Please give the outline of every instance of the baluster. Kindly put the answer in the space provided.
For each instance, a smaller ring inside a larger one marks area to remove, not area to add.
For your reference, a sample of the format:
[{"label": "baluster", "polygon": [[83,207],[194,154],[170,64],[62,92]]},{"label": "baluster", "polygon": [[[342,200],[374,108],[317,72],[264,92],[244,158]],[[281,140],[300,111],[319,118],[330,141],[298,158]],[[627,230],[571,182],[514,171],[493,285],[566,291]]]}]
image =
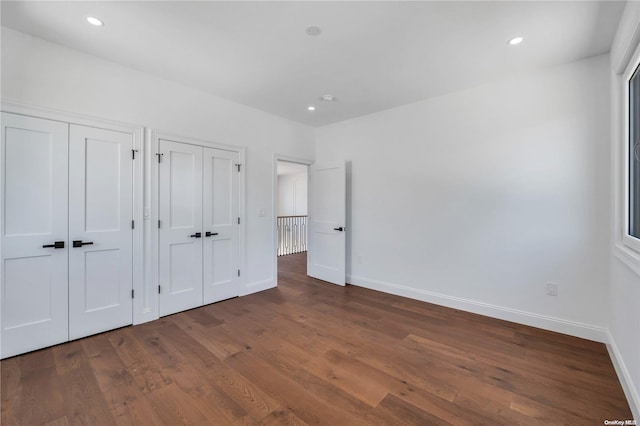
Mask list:
[{"label": "baluster", "polygon": [[301,244],[302,250],[300,251],[307,251],[306,242],[306,217],[303,217],[301,221],[302,226],[301,227]]},{"label": "baluster", "polygon": [[283,233],[282,218],[278,218],[278,247],[280,255],[284,255],[283,242]]},{"label": "baluster", "polygon": [[292,219],[290,216],[288,219],[289,226],[288,227],[288,233],[289,231],[288,237],[289,241],[288,254],[292,254],[292,247],[293,243],[292,234]]},{"label": "baluster", "polygon": [[278,237],[277,244],[277,255],[280,256],[282,255],[281,244],[281,218],[279,217],[277,217],[277,239]]},{"label": "baluster", "polygon": [[286,237],[285,235],[286,243],[286,253],[287,255],[290,254],[290,218],[287,218],[285,219],[287,224],[286,227]]}]

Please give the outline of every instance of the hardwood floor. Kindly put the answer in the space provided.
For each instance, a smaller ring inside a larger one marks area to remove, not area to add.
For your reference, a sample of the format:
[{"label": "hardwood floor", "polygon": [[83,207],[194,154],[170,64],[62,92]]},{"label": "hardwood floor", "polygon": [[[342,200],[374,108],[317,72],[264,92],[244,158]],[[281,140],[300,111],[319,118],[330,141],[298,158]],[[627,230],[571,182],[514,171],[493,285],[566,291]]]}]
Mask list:
[{"label": "hardwood floor", "polygon": [[351,286],[341,288],[305,276],[306,253],[279,258],[279,288],[177,314],[143,325],[128,327],[1,361],[2,425],[112,425],[168,425],[285,424],[376,425],[413,424],[496,425],[602,424],[605,419],[629,419],[633,418],[606,350],[601,344]]}]

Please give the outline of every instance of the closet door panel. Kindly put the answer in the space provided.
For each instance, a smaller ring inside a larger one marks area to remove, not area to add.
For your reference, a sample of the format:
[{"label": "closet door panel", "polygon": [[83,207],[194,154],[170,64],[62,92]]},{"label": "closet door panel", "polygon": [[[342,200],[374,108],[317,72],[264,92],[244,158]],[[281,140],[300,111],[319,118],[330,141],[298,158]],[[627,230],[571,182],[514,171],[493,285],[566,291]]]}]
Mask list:
[{"label": "closet door panel", "polygon": [[67,263],[68,259],[67,232],[68,202],[68,124],[59,122],[6,113],[1,113],[2,137],[1,145],[2,171],[1,177],[3,218],[2,227],[2,358],[63,342],[68,339]]},{"label": "closet door panel", "polygon": [[159,234],[159,279],[161,288],[159,306],[160,316],[167,315],[202,305],[203,301],[202,282],[202,147],[171,141],[159,140],[161,159],[159,166],[159,215],[161,223]]},{"label": "closet door panel", "polygon": [[131,324],[132,314],[133,233],[132,229],[133,207],[133,162],[131,152],[133,145],[133,135],[126,133],[71,124],[70,137],[69,171],[70,175],[69,228],[70,259],[69,296],[70,338],[74,339]]},{"label": "closet door panel", "polygon": [[203,220],[204,239],[203,246],[204,304],[208,304],[233,297],[239,296],[238,259],[238,172],[236,166],[238,162],[238,153],[204,147]]}]

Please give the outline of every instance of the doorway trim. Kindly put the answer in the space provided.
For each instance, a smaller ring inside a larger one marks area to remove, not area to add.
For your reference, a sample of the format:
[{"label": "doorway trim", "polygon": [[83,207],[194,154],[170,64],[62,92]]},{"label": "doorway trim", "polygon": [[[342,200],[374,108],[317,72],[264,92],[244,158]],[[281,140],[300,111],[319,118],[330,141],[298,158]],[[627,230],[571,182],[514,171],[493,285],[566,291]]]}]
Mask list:
[{"label": "doorway trim", "polygon": [[[273,269],[273,283],[276,288],[278,285],[278,257],[277,253],[278,249],[278,235],[277,226],[278,204],[279,198],[277,177],[278,161],[282,161],[310,166],[315,162],[312,160],[274,153],[273,156],[272,184],[272,247]],[[309,172],[307,175],[307,185],[309,185]],[[310,248],[311,247],[307,247],[307,253]],[[307,194],[309,193],[307,189]]]}]

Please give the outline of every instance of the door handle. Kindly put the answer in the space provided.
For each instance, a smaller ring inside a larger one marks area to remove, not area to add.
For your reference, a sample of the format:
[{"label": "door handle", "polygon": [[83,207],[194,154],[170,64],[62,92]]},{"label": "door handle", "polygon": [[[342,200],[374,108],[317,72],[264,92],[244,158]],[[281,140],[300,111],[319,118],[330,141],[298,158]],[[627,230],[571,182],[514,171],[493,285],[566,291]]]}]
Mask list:
[{"label": "door handle", "polygon": [[81,247],[85,245],[93,245],[93,242],[84,242],[81,240],[74,240],[72,246],[76,248],[79,247]]},{"label": "door handle", "polygon": [[202,233],[198,232],[197,233],[190,235],[190,237],[195,238],[201,238],[201,234]]},{"label": "door handle", "polygon": [[44,245],[41,247],[46,248],[51,248],[60,249],[65,247],[65,242],[63,241],[57,241],[53,243],[55,244]]},{"label": "door handle", "polygon": [[337,231],[342,231],[340,232],[344,231],[345,228],[341,227],[335,227],[337,228],[332,228]]},{"label": "door handle", "polygon": [[213,233],[208,231],[205,233],[205,237],[215,236],[219,234],[217,232]]}]

